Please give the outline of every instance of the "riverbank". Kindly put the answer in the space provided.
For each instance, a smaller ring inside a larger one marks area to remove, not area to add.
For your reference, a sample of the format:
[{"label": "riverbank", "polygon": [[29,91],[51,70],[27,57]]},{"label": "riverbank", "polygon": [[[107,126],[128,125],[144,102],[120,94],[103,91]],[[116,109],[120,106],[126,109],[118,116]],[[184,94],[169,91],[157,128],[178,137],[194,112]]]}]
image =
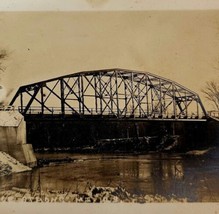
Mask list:
[{"label": "riverbank", "polygon": [[118,203],[124,202],[139,203],[164,203],[168,202],[172,203],[179,202],[187,202],[187,198],[166,198],[158,194],[154,195],[139,195],[131,194],[121,187],[115,187],[117,188],[109,187],[100,187],[92,186],[82,193],[78,192],[64,191],[58,191],[50,190],[44,191],[36,190],[38,191],[33,191],[26,189],[13,188],[10,190],[0,191],[0,202],[12,202],[16,201],[21,202],[63,202],[86,203],[105,203],[109,202]]}]

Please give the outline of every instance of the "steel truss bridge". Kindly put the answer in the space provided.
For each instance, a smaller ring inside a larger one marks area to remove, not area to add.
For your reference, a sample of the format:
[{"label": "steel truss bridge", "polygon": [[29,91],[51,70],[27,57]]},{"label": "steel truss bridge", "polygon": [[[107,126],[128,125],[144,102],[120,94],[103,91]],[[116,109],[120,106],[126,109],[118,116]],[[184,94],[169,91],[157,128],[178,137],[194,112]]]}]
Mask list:
[{"label": "steel truss bridge", "polygon": [[16,93],[9,105],[16,106],[23,115],[35,114],[42,115],[76,115],[81,117],[92,116],[97,116],[113,118],[127,118],[161,120],[206,120],[207,114],[198,94],[175,82],[165,78],[146,72],[140,72],[115,68],[117,69],[110,69],[90,71],[75,73],[27,85],[21,86]]}]

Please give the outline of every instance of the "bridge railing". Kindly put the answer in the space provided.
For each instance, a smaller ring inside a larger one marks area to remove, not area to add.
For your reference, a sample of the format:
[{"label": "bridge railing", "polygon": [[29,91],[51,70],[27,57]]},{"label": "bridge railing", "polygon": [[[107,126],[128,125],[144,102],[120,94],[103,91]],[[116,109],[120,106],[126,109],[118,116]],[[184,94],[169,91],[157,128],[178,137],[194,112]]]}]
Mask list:
[{"label": "bridge railing", "polygon": [[14,106],[0,106],[0,111],[14,111],[15,110]]},{"label": "bridge railing", "polygon": [[[186,115],[179,115],[175,117],[174,114],[169,113],[167,112],[164,114],[160,115],[159,112],[153,112],[153,114],[146,115],[137,113],[130,110],[131,111],[127,111],[122,115],[120,115],[120,118],[126,118],[124,117],[131,118],[139,118],[158,119],[204,119],[205,117],[205,115],[204,114],[200,115],[199,116],[193,113]],[[41,108],[32,106],[29,109],[26,113],[28,115],[40,114],[49,115],[61,115],[62,113],[61,108],[59,107],[49,107],[50,111],[45,109],[44,109],[43,113]],[[80,115],[90,116],[101,115],[101,109],[92,109],[91,107],[90,111],[89,111],[85,109]],[[65,110],[65,115],[73,115],[76,113],[71,109],[66,107]],[[103,116],[108,116],[112,117],[117,116],[109,110],[104,112]],[[17,110],[22,113],[22,109],[20,106],[15,110]],[[80,112],[79,109],[75,108],[74,109],[78,112]]]},{"label": "bridge railing", "polygon": [[219,118],[219,111],[213,110],[212,111],[208,111],[209,116],[217,118]]}]

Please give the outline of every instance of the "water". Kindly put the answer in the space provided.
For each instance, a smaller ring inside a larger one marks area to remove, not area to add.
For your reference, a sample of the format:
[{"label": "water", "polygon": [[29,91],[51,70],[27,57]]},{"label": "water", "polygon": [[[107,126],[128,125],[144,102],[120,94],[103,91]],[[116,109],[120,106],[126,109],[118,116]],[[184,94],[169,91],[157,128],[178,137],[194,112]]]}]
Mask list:
[{"label": "water", "polygon": [[89,185],[118,187],[119,185],[125,187],[127,191],[133,194],[158,194],[167,197],[187,198],[190,202],[219,202],[219,149],[214,149],[206,155],[196,156],[188,156],[180,154],[164,154],[124,155],[112,154],[104,155],[98,154],[92,155],[64,153],[42,154],[37,154],[37,158],[64,158],[68,157],[76,159],[70,163],[53,164],[36,169],[31,172],[27,172],[0,177],[0,183],[1,189],[11,189],[12,187],[25,188],[29,188],[35,190],[67,190],[84,192]]}]

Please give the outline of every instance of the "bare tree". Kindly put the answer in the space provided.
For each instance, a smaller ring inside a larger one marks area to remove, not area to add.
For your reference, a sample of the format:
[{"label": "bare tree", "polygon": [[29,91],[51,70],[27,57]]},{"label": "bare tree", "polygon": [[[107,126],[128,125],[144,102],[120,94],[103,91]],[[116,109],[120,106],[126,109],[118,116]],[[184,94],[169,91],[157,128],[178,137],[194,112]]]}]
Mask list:
[{"label": "bare tree", "polygon": [[[5,70],[7,68],[3,66],[3,62],[8,56],[8,52],[4,49],[0,49],[0,82],[1,80],[2,74]],[[11,92],[7,92],[3,86],[1,85],[1,81],[0,83],[0,106],[4,105],[5,101],[5,99],[9,94],[10,93],[12,92],[10,91]]]},{"label": "bare tree", "polygon": [[8,53],[5,49],[1,49],[0,52],[0,71],[3,72],[4,72],[5,69],[2,65],[3,60],[4,60],[8,57]]},{"label": "bare tree", "polygon": [[203,89],[201,90],[203,94],[205,94],[206,99],[210,101],[212,103],[213,103],[217,110],[219,111],[219,82],[212,81],[208,81]]}]

